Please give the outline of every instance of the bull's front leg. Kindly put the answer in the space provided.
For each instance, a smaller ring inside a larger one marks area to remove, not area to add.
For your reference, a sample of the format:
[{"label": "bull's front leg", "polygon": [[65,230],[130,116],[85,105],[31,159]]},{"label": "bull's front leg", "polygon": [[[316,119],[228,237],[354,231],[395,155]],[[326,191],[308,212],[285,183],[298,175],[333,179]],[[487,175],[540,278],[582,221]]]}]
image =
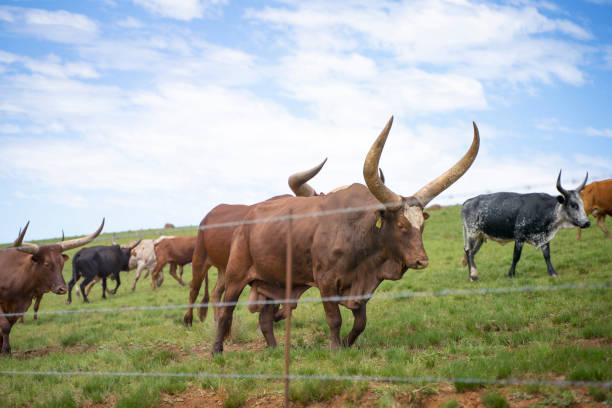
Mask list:
[{"label": "bull's front leg", "polygon": [[0,354],[10,355],[11,351],[9,339],[9,335],[11,330],[12,325],[9,321],[4,314],[4,310],[0,304],[0,328],[1,332],[0,347]]},{"label": "bull's front leg", "polygon": [[[145,262],[139,261],[137,267],[135,279],[131,288],[132,292],[134,292],[136,287],[137,282],[139,279],[143,269],[144,269],[145,266],[144,263]],[[147,269],[147,273],[148,275],[148,271]]]},{"label": "bull's front leg", "polygon": [[514,278],[516,265],[520,259],[524,242],[522,241],[516,240],[515,243],[513,255],[513,259],[511,267],[508,274],[509,278]]},{"label": "bull's front leg", "polygon": [[610,232],[606,229],[605,222],[605,214],[599,214],[597,217],[597,224],[600,228],[606,235],[609,239],[611,236]]},{"label": "bull's front leg", "polygon": [[[339,308],[339,304],[336,302],[323,302],[323,306],[325,311],[326,317],[327,322],[330,329],[331,344],[330,345],[332,351],[336,351],[341,344],[340,335],[340,330],[342,323],[342,319]],[[327,294],[322,291],[321,293],[322,297],[327,297],[334,296],[337,294]]]},{"label": "bull's front leg", "polygon": [[273,328],[274,317],[275,313],[275,305],[271,304],[265,304],[259,315],[259,325],[263,335],[266,340],[268,347],[273,348],[277,347],[277,343],[275,339]]},{"label": "bull's front leg", "polygon": [[550,243],[546,243],[542,248],[542,252],[546,263],[549,275],[553,277],[558,277],[557,273],[553,267],[550,260]]},{"label": "bull's front leg", "polygon": [[367,321],[366,308],[366,304],[362,303],[358,309],[353,309],[351,310],[354,316],[354,322],[352,330],[349,333],[342,341],[342,345],[345,347],[349,347],[352,346],[357,338],[365,329]]},{"label": "bull's front leg", "polygon": [[34,311],[33,320],[37,320],[37,314],[43,296],[42,294],[37,296],[36,295],[36,299],[33,308]]}]

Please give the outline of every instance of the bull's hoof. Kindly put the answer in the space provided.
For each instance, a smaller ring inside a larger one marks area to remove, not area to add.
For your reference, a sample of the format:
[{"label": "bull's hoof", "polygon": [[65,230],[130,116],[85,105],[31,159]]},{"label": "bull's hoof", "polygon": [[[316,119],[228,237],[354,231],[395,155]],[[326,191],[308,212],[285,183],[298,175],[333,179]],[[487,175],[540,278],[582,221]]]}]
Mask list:
[{"label": "bull's hoof", "polygon": [[470,282],[474,282],[478,281],[479,278],[477,276],[475,277],[470,276]]},{"label": "bull's hoof", "polygon": [[107,290],[108,293],[112,295],[115,295],[116,294],[116,290]]},{"label": "bull's hoof", "polygon": [[554,278],[558,278],[560,276],[555,272],[551,273],[549,273],[550,277]]},{"label": "bull's hoof", "polygon": [[218,355],[223,353],[223,344],[219,345],[215,343],[213,346],[212,350],[212,354],[213,356]]},{"label": "bull's hoof", "polygon": [[[204,322],[206,318],[207,314],[207,309],[200,307],[198,309],[198,316],[200,320],[200,322]],[[215,320],[216,322],[216,319]]]},{"label": "bull's hoof", "polygon": [[185,314],[183,321],[186,327],[192,327],[192,322],[193,320],[192,315]]},{"label": "bull's hoof", "polygon": [[67,301],[66,299],[66,304],[69,305],[71,304],[71,300],[69,298]]}]

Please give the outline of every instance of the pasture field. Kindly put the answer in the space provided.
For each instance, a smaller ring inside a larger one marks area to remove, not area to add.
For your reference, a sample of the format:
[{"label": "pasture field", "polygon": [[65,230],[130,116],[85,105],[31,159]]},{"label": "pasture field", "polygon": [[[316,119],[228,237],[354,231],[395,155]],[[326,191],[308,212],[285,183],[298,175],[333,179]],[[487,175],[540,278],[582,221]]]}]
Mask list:
[{"label": "pasture field", "polygon": [[[490,379],[612,381],[612,292],[609,288],[374,299],[368,303],[368,325],[353,348],[333,352],[329,351],[328,328],[321,303],[300,303],[292,318],[291,374],[303,375],[455,378],[452,382],[408,382],[402,383],[298,379],[291,381],[291,398],[295,406],[398,406],[530,406],[603,407],[612,405],[612,391],[606,388],[541,385],[479,385],[460,381],[467,378]],[[155,310],[41,315],[36,322],[27,314],[24,325],[14,325],[11,335],[12,357],[0,357],[1,371],[131,373],[183,373],[283,375],[284,321],[275,325],[279,349],[268,350],[257,328],[257,317],[242,306],[236,307],[231,336],[226,342],[224,355],[212,357],[210,352],[216,331],[211,311],[203,324],[194,316],[193,328],[182,325],[185,308]],[[430,260],[429,267],[421,271],[408,270],[401,281],[384,281],[374,295],[463,289],[563,285],[571,283],[603,283],[612,281],[612,239],[606,239],[596,225],[583,231],[581,242],[576,240],[576,229],[560,231],[551,244],[551,258],[560,278],[549,278],[541,252],[526,245],[514,279],[506,277],[512,258],[513,244],[485,243],[476,258],[481,280],[470,284],[467,269],[461,266],[463,251],[460,205],[430,212],[423,237]],[[2,374],[0,378],[0,407],[125,407],[184,406],[195,401],[201,406],[274,406],[282,404],[284,381],[247,378],[212,378],[86,375],[63,376]],[[65,305],[66,296],[45,294],[40,311],[112,308],[154,305],[187,305],[189,288],[180,286],[166,271],[164,285],[152,293],[149,278],[140,280],[134,294],[130,289],[135,272],[121,272],[122,283],[117,294],[101,300],[101,284],[94,287],[87,305],[74,295],[72,305]],[[341,307],[344,321],[342,336],[347,334],[352,324],[352,313]],[[122,244],[137,238],[134,231],[117,235]],[[302,298],[319,298],[318,290],[310,289]],[[64,268],[66,283],[71,278],[71,261]],[[180,230],[177,234],[196,234],[195,228]],[[186,267],[184,280],[191,280],[191,267]],[[150,231],[142,231],[143,238],[155,237]],[[211,290],[217,276],[215,271],[211,275]]]}]

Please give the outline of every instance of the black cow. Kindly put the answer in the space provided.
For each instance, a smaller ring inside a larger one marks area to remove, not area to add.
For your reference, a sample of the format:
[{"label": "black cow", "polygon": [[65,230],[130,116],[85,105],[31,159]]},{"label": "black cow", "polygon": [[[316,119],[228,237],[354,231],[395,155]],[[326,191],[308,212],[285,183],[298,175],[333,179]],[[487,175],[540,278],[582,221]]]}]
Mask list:
[{"label": "black cow", "polygon": [[136,243],[129,247],[123,248],[118,245],[104,246],[95,246],[84,248],[77,252],[72,261],[73,267],[73,275],[68,285],[68,295],[67,304],[71,304],[71,292],[73,287],[81,276],[84,278],[80,286],[84,302],[89,303],[85,289],[86,285],[97,277],[102,278],[102,286],[103,290],[102,297],[106,299],[105,292],[107,291],[106,278],[110,276],[115,279],[117,283],[114,290],[107,290],[111,294],[115,294],[120,284],[119,271],[129,271],[129,261],[131,250],[141,242],[140,238]]},{"label": "black cow", "polygon": [[560,228],[588,227],[590,223],[585,213],[582,201],[579,194],[584,187],[588,177],[588,172],[583,183],[574,190],[566,190],[560,185],[561,170],[555,187],[562,194],[556,197],[543,193],[522,194],[505,192],[481,195],[469,199],[462,205],[462,213],[464,244],[464,266],[468,265],[470,280],[475,282],[478,278],[478,272],[473,258],[487,238],[503,243],[515,241],[513,260],[508,276],[513,277],[515,273],[515,268],[520,258],[523,245],[526,241],[536,248],[541,248],[550,276],[558,276],[550,261],[550,242]]}]

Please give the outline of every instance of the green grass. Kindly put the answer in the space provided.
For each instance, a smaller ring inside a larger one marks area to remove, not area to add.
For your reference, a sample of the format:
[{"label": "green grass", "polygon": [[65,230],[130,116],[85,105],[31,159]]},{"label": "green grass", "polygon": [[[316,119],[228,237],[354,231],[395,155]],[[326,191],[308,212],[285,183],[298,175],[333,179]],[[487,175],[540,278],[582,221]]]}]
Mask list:
[{"label": "green grass", "polygon": [[[368,304],[368,325],[353,348],[330,352],[328,330],[321,304],[300,304],[292,318],[291,370],[293,374],[354,376],[458,378],[455,385],[458,391],[473,389],[500,392],[504,387],[482,387],[460,382],[460,378],[506,379],[510,378],[612,381],[612,296],[609,289],[581,289],[560,291],[388,299],[372,299]],[[284,321],[275,325],[279,349],[267,350],[257,327],[257,316],[238,306],[235,312],[232,331],[223,356],[212,358],[210,352],[216,331],[211,312],[203,324],[195,316],[192,329],[182,326],[184,309],[53,315],[40,314],[36,322],[26,315],[24,325],[15,325],[11,333],[12,358],[0,358],[1,370],[254,374],[283,375]],[[493,288],[609,282],[612,269],[612,242],[595,226],[583,231],[581,242],[576,240],[576,230],[561,230],[551,244],[551,259],[560,277],[549,278],[541,252],[526,245],[514,279],[506,277],[512,258],[512,244],[501,246],[493,242],[485,243],[476,258],[480,280],[470,284],[467,269],[461,266],[463,244],[459,206],[432,211],[423,237],[430,260],[429,267],[421,271],[408,270],[400,281],[384,281],[375,294],[483,288]],[[203,387],[225,396],[225,407],[238,407],[250,398],[282,393],[283,381],[246,379],[15,375],[0,375],[0,407],[75,406],[112,400],[120,407],[146,407],[159,405],[162,393],[177,395],[189,387]],[[73,303],[67,307],[64,296],[45,294],[40,311],[112,308],[132,306],[188,304],[188,288],[181,287],[166,271],[164,285],[153,294],[149,279],[141,279],[134,294],[130,289],[135,272],[122,273],[122,283],[117,294],[101,300],[101,285],[94,286],[87,304],[73,294]],[[346,381],[293,380],[291,384],[291,399],[303,403],[325,400],[339,394],[355,395],[355,400],[370,387],[376,394],[379,406],[394,406],[403,396],[423,388],[424,384],[374,384]],[[568,407],[576,400],[570,388],[533,386],[514,389],[540,395],[542,401]],[[591,400],[610,400],[610,390],[592,388]],[[352,313],[341,307],[344,322],[341,335],[347,335],[352,323]],[[134,240],[135,231],[118,234],[119,243]],[[71,278],[71,261],[64,266],[66,282]],[[303,297],[319,298],[317,289],[310,289]],[[186,266],[184,280],[189,282],[192,270]],[[491,406],[503,403],[493,394]],[[179,232],[195,235],[196,227]],[[143,231],[143,238],[153,237],[153,231]],[[217,277],[215,272],[211,273],[211,285]],[[67,252],[72,257],[76,250]]]}]

